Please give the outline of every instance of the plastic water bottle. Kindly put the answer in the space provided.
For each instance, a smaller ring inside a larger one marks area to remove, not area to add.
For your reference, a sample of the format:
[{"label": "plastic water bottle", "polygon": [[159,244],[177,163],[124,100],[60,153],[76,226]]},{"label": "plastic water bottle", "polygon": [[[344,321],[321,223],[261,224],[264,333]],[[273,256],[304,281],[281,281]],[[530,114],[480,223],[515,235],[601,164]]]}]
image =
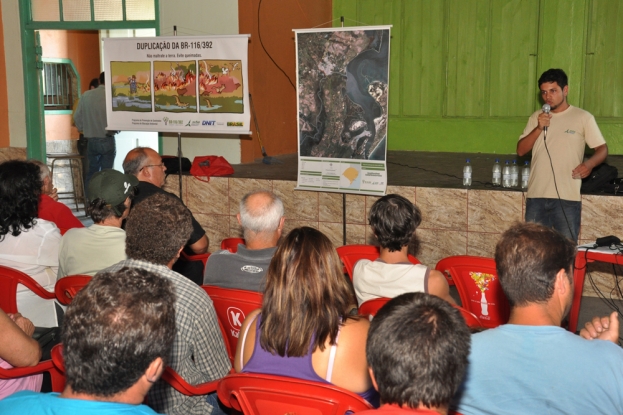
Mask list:
[{"label": "plastic water bottle", "polygon": [[530,169],[529,162],[525,161],[524,167],[522,169],[522,176],[521,185],[522,189],[526,189],[528,187],[528,183],[530,174]]},{"label": "plastic water bottle", "polygon": [[516,160],[513,160],[513,163],[511,167],[511,187],[518,187],[519,185],[519,168],[516,162]]},{"label": "plastic water bottle", "polygon": [[501,185],[502,175],[502,168],[498,158],[497,160],[496,158],[492,171],[492,182],[493,186],[499,186]]},{"label": "plastic water bottle", "polygon": [[511,186],[511,168],[509,164],[509,161],[507,160],[503,168],[502,173],[502,184],[504,188],[510,188]]},{"label": "plastic water bottle", "polygon": [[472,182],[472,167],[470,163],[470,159],[467,159],[465,165],[463,169],[463,185],[466,186],[471,186]]}]

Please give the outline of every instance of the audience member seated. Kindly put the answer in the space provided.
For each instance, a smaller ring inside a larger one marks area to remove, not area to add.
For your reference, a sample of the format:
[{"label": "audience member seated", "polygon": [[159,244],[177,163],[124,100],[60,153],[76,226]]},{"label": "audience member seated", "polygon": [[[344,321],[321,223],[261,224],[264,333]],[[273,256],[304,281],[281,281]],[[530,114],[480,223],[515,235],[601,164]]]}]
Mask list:
[{"label": "audience member seated", "polygon": [[265,284],[265,275],[271,260],[276,250],[276,246],[281,236],[285,219],[282,200],[271,192],[262,190],[249,193],[243,197],[240,203],[240,211],[237,215],[238,221],[242,227],[245,240],[245,245],[239,243],[237,253],[232,253],[227,250],[220,251],[210,256],[205,269],[204,284],[262,292]]},{"label": "audience member seated", "polygon": [[126,259],[125,247],[126,233],[120,226],[129,213],[135,188],[138,184],[136,177],[124,174],[112,169],[105,169],[94,174],[88,186],[88,190],[90,202],[88,209],[88,213],[94,222],[90,227],[70,230],[62,237],[60,245],[58,279],[70,275],[82,274],[93,276],[99,271]]},{"label": "audience member seated", "polygon": [[367,319],[349,315],[355,300],[351,287],[344,278],[341,264],[334,247],[326,236],[313,228],[303,227],[292,230],[278,248],[268,270],[262,308],[249,314],[243,324],[235,358],[235,368],[237,372],[260,373],[293,377],[325,383],[330,383],[359,394],[374,405],[378,407],[378,395],[372,386],[365,357],[365,343],[370,323]]},{"label": "audience member seated", "polygon": [[366,354],[373,384],[378,391],[383,405],[378,410],[360,412],[361,414],[414,415],[432,415],[447,414],[450,402],[464,376],[467,367],[470,344],[470,332],[459,312],[446,302],[437,297],[422,293],[407,293],[394,298],[379,311],[371,323],[366,346]]},{"label": "audience member seated", "polygon": [[[61,236],[59,230],[54,223],[43,219],[37,219],[38,206],[43,184],[41,180],[39,167],[30,162],[14,160],[0,164],[0,264],[24,272],[30,276],[48,291],[53,291],[58,269],[58,255]],[[58,325],[54,300],[44,300],[20,284],[17,291],[17,309],[37,327],[54,327]]]},{"label": "audience member seated", "polygon": [[571,307],[573,296],[573,266],[576,254],[576,245],[555,230],[536,223],[519,223],[504,232],[495,249],[495,259],[499,280],[511,306],[511,312],[508,324],[473,335],[468,370],[464,381],[453,401],[462,415],[481,414],[619,414],[623,407],[623,351],[616,343],[619,337],[619,327],[616,312],[610,316],[608,328],[600,337],[608,340],[587,340],[559,327]]},{"label": "audience member seated", "polygon": [[[137,177],[139,181],[134,201],[135,205],[154,194],[166,194],[177,198],[177,196],[162,189],[166,178],[165,173],[166,169],[161,157],[157,152],[150,148],[144,147],[136,147],[127,154],[124,160],[123,165],[124,173],[133,175]],[[205,231],[191,214],[193,229],[192,233],[186,245],[192,254],[203,254],[208,251],[209,241]]]},{"label": "audience member seated", "polygon": [[[194,384],[209,382],[223,377],[230,371],[231,366],[212,301],[203,289],[185,277],[171,270],[172,266],[192,232],[192,219],[189,211],[178,198],[159,193],[149,197],[132,208],[126,222],[126,251],[128,258],[105,270],[112,272],[128,267],[147,270],[167,279],[174,285],[177,297],[175,305],[177,330],[173,350],[168,364],[183,378],[189,383]],[[173,415],[204,414],[221,414],[216,393],[203,396],[186,396],[175,390],[163,381],[158,381],[150,391],[148,401],[150,406],[158,412]]]},{"label": "audience member seated", "polygon": [[370,299],[382,297],[392,298],[407,292],[423,292],[438,296],[452,304],[456,304],[450,295],[447,281],[441,272],[433,270],[422,264],[415,265],[409,262],[408,255],[408,248],[422,219],[420,210],[412,203],[405,198],[396,194],[389,194],[376,201],[371,208],[369,216],[369,222],[373,232],[380,245],[380,257],[374,261],[363,259],[356,263],[353,272],[353,283],[359,306]]},{"label": "audience member seated", "polygon": [[[6,314],[0,308],[0,368],[9,369],[13,367],[20,367],[33,366],[37,364],[41,356],[41,350],[37,341],[32,338],[34,331],[34,326],[31,321],[18,314]],[[0,400],[16,392],[24,390],[37,391],[41,390],[42,378],[42,374],[10,379],[0,379]]]},{"label": "audience member seated", "polygon": [[118,272],[101,274],[80,291],[68,307],[63,326],[62,339],[66,378],[66,385],[63,393],[47,393],[21,392],[0,401],[0,413],[65,415],[70,414],[156,414],[153,410],[142,404],[148,391],[164,370],[171,352],[175,329],[174,287],[169,281],[145,270],[125,268]]},{"label": "audience member seated", "polygon": [[43,184],[39,202],[38,217],[55,223],[58,228],[63,229],[82,228],[85,226],[75,216],[69,207],[58,201],[57,189],[54,187],[50,171],[47,165],[38,160],[30,160],[30,162],[38,166]]}]

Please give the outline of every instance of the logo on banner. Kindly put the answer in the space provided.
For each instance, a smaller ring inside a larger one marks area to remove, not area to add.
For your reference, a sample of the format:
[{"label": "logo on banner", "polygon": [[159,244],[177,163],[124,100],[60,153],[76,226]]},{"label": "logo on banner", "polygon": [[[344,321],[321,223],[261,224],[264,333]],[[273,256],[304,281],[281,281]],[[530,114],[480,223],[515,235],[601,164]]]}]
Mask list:
[{"label": "logo on banner", "polygon": [[230,127],[241,127],[243,126],[243,122],[227,122],[227,126]]},{"label": "logo on banner", "polygon": [[164,120],[165,125],[168,125],[169,119],[168,117],[163,117],[163,122]]},{"label": "logo on banner", "polygon": [[228,319],[231,329],[231,333],[233,337],[239,337],[239,332],[243,322],[245,318],[245,316],[241,309],[234,307],[229,307],[227,310],[227,315]]},{"label": "logo on banner", "polygon": [[202,125],[206,126],[207,125],[215,125],[216,121],[212,121],[204,120],[203,122],[202,120]]}]

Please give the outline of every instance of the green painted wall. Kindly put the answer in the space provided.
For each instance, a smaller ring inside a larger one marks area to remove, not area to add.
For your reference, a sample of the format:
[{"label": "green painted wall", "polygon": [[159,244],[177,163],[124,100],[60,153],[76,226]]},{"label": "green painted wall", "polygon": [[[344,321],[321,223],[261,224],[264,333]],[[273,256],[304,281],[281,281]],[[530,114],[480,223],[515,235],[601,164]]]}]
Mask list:
[{"label": "green painted wall", "polygon": [[388,148],[394,150],[512,153],[530,114],[542,105],[539,99],[537,81],[543,71],[552,67],[563,68],[569,76],[569,102],[594,114],[609,145],[611,154],[623,154],[623,30],[619,22],[623,21],[623,2],[612,0],[333,0],[334,18],[345,17],[345,26],[393,24],[391,45]]}]

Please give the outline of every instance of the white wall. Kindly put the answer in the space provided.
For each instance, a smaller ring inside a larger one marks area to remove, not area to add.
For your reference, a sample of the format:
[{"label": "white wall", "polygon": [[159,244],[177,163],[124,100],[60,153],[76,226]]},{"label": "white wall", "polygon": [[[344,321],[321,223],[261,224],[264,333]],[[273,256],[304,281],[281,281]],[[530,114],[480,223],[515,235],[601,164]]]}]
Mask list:
[{"label": "white wall", "polygon": [[7,82],[8,110],[10,142],[10,147],[27,147],[26,130],[25,105],[21,39],[19,34],[21,34],[18,1],[12,0],[1,0],[4,40],[5,60],[7,67]]},{"label": "white wall", "polygon": [[[186,0],[182,2],[178,0],[160,0],[160,36],[173,36],[173,26],[177,25],[177,36],[195,36],[215,34],[238,34],[238,1],[232,0]],[[240,163],[241,157],[241,148],[240,141],[237,136],[227,136],[216,138],[212,135],[182,134],[182,149],[183,155],[191,160],[196,156],[209,155],[222,155],[232,164]],[[163,134],[163,154],[170,155],[177,155],[177,134]]]}]

